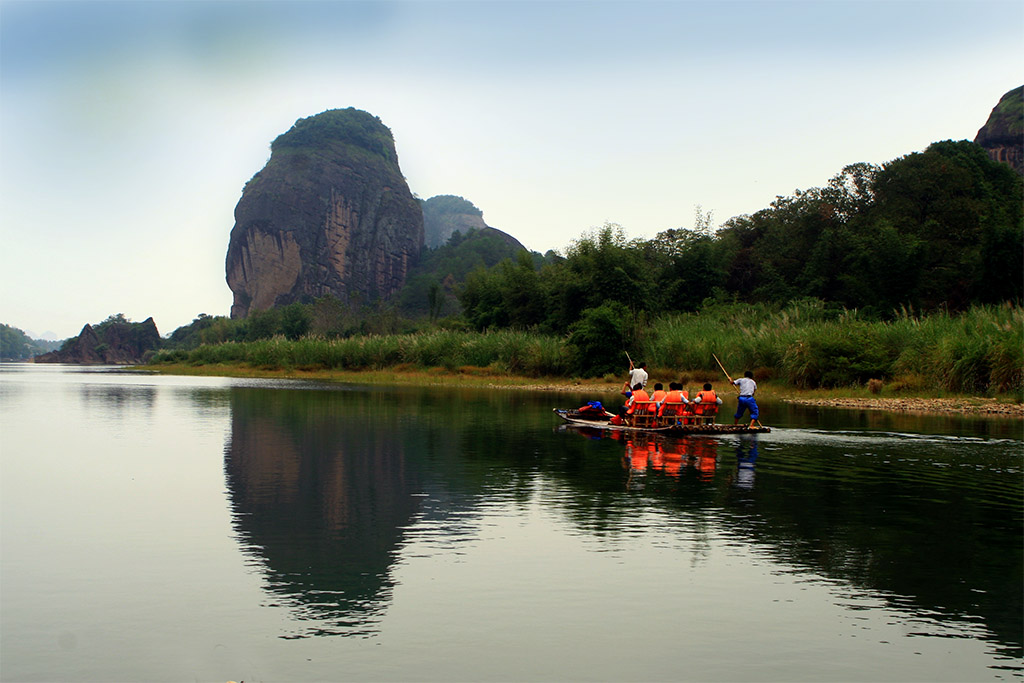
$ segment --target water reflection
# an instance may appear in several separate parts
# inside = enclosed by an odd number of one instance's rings
[[[369,425],[365,411],[341,393],[323,394],[312,392],[241,390],[232,391],[232,429],[225,455],[225,466],[239,540],[266,573],[266,588],[276,597],[276,603],[290,607],[300,626],[287,637],[334,634],[361,635],[372,633],[393,588],[388,572],[403,528],[409,524],[418,508],[416,493],[422,488],[418,469],[407,465],[405,454],[407,435],[396,420]]]
[[[701,482],[712,482],[719,468],[719,449],[721,442],[718,438],[692,435],[680,436],[668,436],[639,432],[603,430],[587,427],[571,427],[561,426],[560,431],[580,435],[589,440],[608,440],[624,444],[623,468],[628,473],[625,488],[632,491],[643,491],[646,487],[648,472],[676,479],[691,475]],[[757,435],[744,435],[737,447],[737,453],[743,453],[743,468],[748,471],[744,478],[748,489],[753,483],[753,464],[757,456]]]
[[[286,638],[329,634],[365,636],[376,633],[394,592],[396,564],[410,558],[402,553],[458,552],[467,540],[479,543],[480,527],[495,510],[526,512],[539,505],[600,547],[646,533],[653,520],[637,515],[640,505],[666,529],[679,529],[694,544],[742,544],[786,570],[828,581],[931,624],[934,634],[945,628],[975,638],[979,621],[1004,656],[1020,659],[1022,592],[1020,459],[1014,450],[991,439],[855,431],[830,431],[820,418],[799,429],[781,427],[768,436],[748,435],[668,437],[552,427],[549,396],[415,390],[265,391],[241,388],[231,390],[232,429],[225,450],[225,468],[238,540],[263,576],[272,604],[286,607],[296,618]],[[871,600],[856,599],[849,610],[860,609]]]
[[[736,475],[733,484],[736,488],[749,491],[753,489],[755,477],[755,466],[758,455],[758,433],[748,435],[741,435],[737,438],[735,447],[736,463]]]
[[[1020,443],[1001,439],[868,431],[778,430],[770,436],[751,435],[666,437],[639,433],[586,431],[562,427],[560,433],[579,433],[589,441],[622,442],[626,490],[652,497],[667,508],[697,514],[717,513],[724,532],[754,547],[778,564],[840,580],[854,589],[875,589],[885,602],[916,614],[938,634],[954,622],[974,635],[979,619],[985,623],[1002,656],[1018,662],[1024,653],[1021,615],[1024,603],[1021,535],[1023,528]],[[728,463],[722,453],[733,455]]]
[[[82,406],[95,419],[122,421],[129,412],[139,412],[147,415],[151,413],[156,401],[156,389],[151,386],[88,384],[81,384],[77,389]]]

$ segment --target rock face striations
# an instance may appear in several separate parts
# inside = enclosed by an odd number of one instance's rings
[[[979,131],[974,141],[986,149],[993,160],[1008,164],[1019,174],[1024,175],[1024,85],[1005,94],[993,110],[987,122]]]
[[[423,213],[400,171],[392,133],[378,118],[366,112],[351,108],[329,111],[297,121],[293,127],[272,142],[271,156],[264,168],[246,184],[236,210],[226,261],[226,280],[234,296],[231,317],[247,317],[251,312],[331,294],[346,302],[354,297],[367,301],[391,298],[402,286],[423,245]]]

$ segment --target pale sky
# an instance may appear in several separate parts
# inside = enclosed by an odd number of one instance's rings
[[[715,225],[767,207],[776,196],[823,185],[848,163],[884,163],[946,139],[973,139],[1002,94],[1024,83],[1024,4],[1018,0],[751,2],[740,1],[410,2],[142,2],[0,0],[0,320],[39,337],[65,338],[117,312],[139,322],[152,315],[164,336],[201,314],[227,315],[232,300],[223,265],[241,187],[267,162],[270,142],[301,117],[352,106],[377,115],[394,134],[402,171],[415,195],[460,194],[483,211],[486,223],[509,233],[533,251],[562,250],[583,233],[608,221],[623,225],[629,237],[649,238],[668,228],[692,227],[696,206],[713,213]]]

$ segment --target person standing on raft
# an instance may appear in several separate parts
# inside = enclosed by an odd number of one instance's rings
[[[734,426],[742,418],[745,411],[749,411],[750,415],[750,422],[749,427],[753,428],[758,424],[759,410],[754,397],[757,387],[755,380],[754,382],[752,372],[748,370],[744,373],[744,377],[734,380],[733,384],[737,386],[739,391],[737,410],[734,416]]]
[[[646,386],[649,376],[646,370],[646,362],[641,362],[635,367],[630,359],[629,377],[625,385],[624,390],[629,390],[638,383],[641,384],[642,388]]]

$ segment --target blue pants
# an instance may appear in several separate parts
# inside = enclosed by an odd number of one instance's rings
[[[751,420],[757,420],[759,416],[759,409],[753,396],[739,396],[737,410],[734,416],[734,418],[738,420],[743,416],[745,410],[749,410]]]

